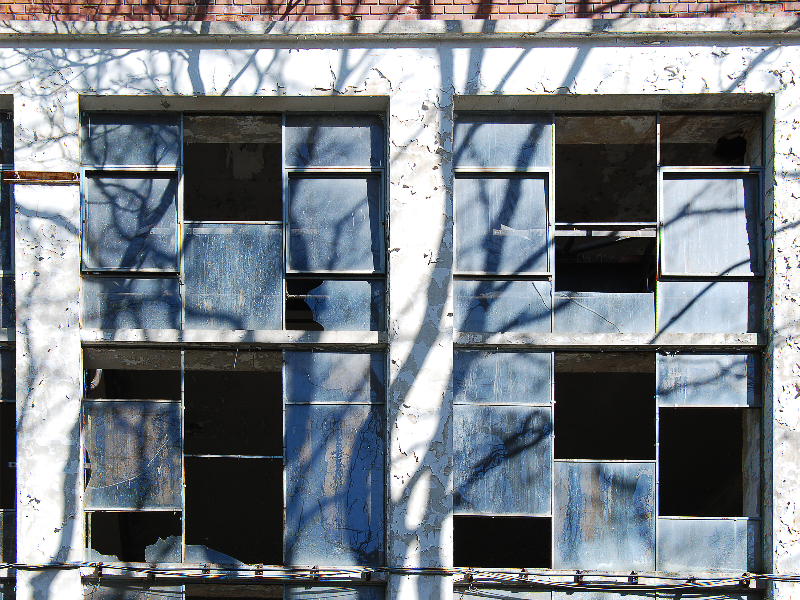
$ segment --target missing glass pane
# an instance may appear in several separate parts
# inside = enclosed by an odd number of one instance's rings
[[[87,558],[112,562],[180,562],[181,517],[179,512],[148,511],[150,512],[86,512],[86,529],[88,554]]]
[[[660,124],[661,132],[661,164],[669,166],[760,166],[762,150],[762,116],[758,114],[744,114],[662,115]]]
[[[656,427],[655,378],[655,354],[649,353],[556,353],[554,385],[554,455],[556,459],[634,460],[655,460]]]
[[[454,516],[454,564],[458,567],[513,568],[551,568],[551,518],[478,516]]]
[[[181,389],[181,375],[179,370],[102,369],[94,368],[85,370],[85,378],[84,399],[119,399],[142,400],[168,400],[179,401]]]
[[[0,405],[0,509],[8,509],[12,510],[16,508],[16,434],[15,403],[3,401]]]

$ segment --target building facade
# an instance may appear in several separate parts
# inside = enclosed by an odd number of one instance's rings
[[[255,22],[6,22],[0,29],[0,101],[3,162],[2,255],[3,296],[0,502],[3,510],[3,596],[25,599],[112,598],[618,598],[793,598],[800,558],[797,379],[800,351],[796,340],[798,180],[797,22],[788,5],[764,4],[772,16],[687,19]]]

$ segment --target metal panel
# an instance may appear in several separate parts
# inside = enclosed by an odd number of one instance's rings
[[[358,271],[369,272],[382,270],[380,195],[381,180],[377,177],[364,177],[336,178],[326,177],[322,178],[290,178],[289,185],[288,269],[298,271]]]
[[[115,329],[180,329],[180,307],[179,280],[171,278],[125,278],[85,277],[82,280],[83,293],[82,312],[82,325],[88,328]]]
[[[661,571],[680,572],[692,571],[709,572],[740,572],[760,570],[761,538],[761,521],[748,519],[679,518],[681,519],[658,518],[658,540],[657,544],[658,562],[657,569]]]
[[[554,488],[554,533],[553,566],[557,569],[626,570],[654,571],[655,530],[654,497],[655,463],[557,462],[553,466]]]
[[[655,326],[655,306],[654,295],[650,293],[606,293],[584,292],[554,292],[554,331],[560,333],[653,333]]]
[[[658,402],[660,406],[690,406],[694,405],[709,406],[761,406],[761,394],[758,376],[759,356],[751,354],[679,354],[677,355],[657,355],[657,388]]]
[[[0,561],[7,563],[16,563],[16,512],[13,510],[2,510],[0,513],[0,542],[3,546],[0,546]]]
[[[185,327],[191,329],[282,330],[282,253],[283,249],[282,228],[281,224],[228,224],[195,223],[187,225],[184,249],[185,289]]]
[[[113,113],[91,113],[89,117],[89,123],[83,126],[82,165],[142,165],[155,166],[178,165],[180,153],[180,117],[176,115],[130,114]]]
[[[551,372],[551,352],[492,352],[476,351],[455,351],[454,356],[453,378],[454,394],[454,403],[507,404],[550,404]]]
[[[183,591],[183,586],[168,586],[132,581],[114,583],[102,581],[104,582],[84,583],[83,588],[83,600],[182,600],[184,596]]]
[[[454,163],[456,167],[509,167],[513,168],[550,167],[552,163],[552,126],[550,117],[507,114],[479,114],[459,113],[454,128]]]
[[[384,282],[379,280],[325,280],[304,295],[303,300],[310,310],[314,321],[325,330],[366,331],[378,331],[384,329]]]
[[[456,215],[456,269],[461,272],[512,273],[546,272],[548,268],[547,246],[548,208],[547,179],[543,177],[531,178],[460,178],[455,181]]]
[[[384,357],[382,353],[356,353],[300,351],[286,351],[284,355],[285,367],[285,397],[287,403],[383,403],[385,394],[384,389]]]
[[[85,195],[86,221],[83,242],[83,266],[88,269],[154,269],[177,270],[177,177],[173,174],[133,174],[117,173],[105,176],[100,172],[93,172],[85,178]]]
[[[285,560],[287,565],[357,565],[378,566],[384,563],[384,412],[382,406],[351,405],[287,405],[285,410],[286,462],[286,501]]]
[[[476,332],[550,332],[551,286],[548,281],[503,281],[481,280],[456,280],[455,285],[455,309],[454,326],[457,331]]]
[[[753,275],[762,273],[762,265],[759,209],[760,205],[758,176],[690,177],[669,174],[665,176],[662,186],[661,251],[662,271],[666,273],[693,275],[707,274],[720,275]]]
[[[756,333],[762,331],[761,314],[763,287],[759,282],[724,281],[710,282],[684,281],[659,281],[657,289],[657,331],[661,333]]]
[[[385,588],[377,586],[337,587],[310,586],[306,587],[296,586],[285,586],[284,591],[284,600],[384,600],[385,596]]]
[[[88,473],[84,497],[85,509],[181,508],[181,417],[180,404],[126,401],[109,402],[97,401],[84,401],[84,440]]]
[[[484,514],[544,516],[550,514],[550,466],[552,446],[552,409],[515,406],[456,405],[454,409],[454,509],[457,514]]]
[[[383,166],[385,145],[382,120],[376,116],[366,115],[329,115],[319,116],[297,115],[287,115],[285,119],[285,147],[286,165],[290,167],[370,166],[375,167]]]

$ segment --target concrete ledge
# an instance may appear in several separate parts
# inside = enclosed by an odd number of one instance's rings
[[[455,344],[459,347],[519,349],[531,348],[552,350],[645,350],[656,351],[661,349],[668,350],[676,350],[680,349],[709,351],[736,350],[758,350],[766,344],[766,336],[754,333],[740,334],[618,334],[598,333],[594,334],[542,333],[535,334],[513,333],[496,334],[476,333],[456,333]]]
[[[186,346],[193,345],[230,347],[265,346],[277,347],[302,345],[307,346],[327,346],[372,347],[385,345],[387,341],[386,333],[371,331],[301,331],[189,330],[160,330],[126,329],[113,330],[85,329],[80,333],[83,345],[90,346],[116,345],[123,344],[154,346]]]
[[[485,41],[522,38],[551,39],[596,37],[601,38],[642,38],[656,42],[676,41],[676,37],[685,38],[723,38],[738,37],[783,38],[800,36],[800,17],[753,16],[736,18],[685,18],[556,19],[480,20],[353,21],[349,20],[304,22],[108,22],[0,21],[0,40],[10,41],[31,38],[39,42],[90,38],[111,42],[139,38],[179,39],[181,44],[193,39],[204,43],[215,42],[228,43],[260,41],[279,42],[326,39],[386,41],[394,39],[444,41],[477,40]]]

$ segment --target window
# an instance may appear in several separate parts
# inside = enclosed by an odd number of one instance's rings
[[[83,325],[108,332],[112,341],[84,347],[85,388],[83,404],[84,484],[87,559],[107,563],[184,563],[230,569],[268,565],[370,568],[384,565],[385,358],[378,343],[297,345],[287,336],[231,343],[231,331],[381,331],[385,329],[384,134],[381,118],[369,115],[198,115],[93,113],[85,115],[83,131]],[[210,331],[213,347],[185,341],[156,343],[151,347],[117,345],[113,337],[125,329],[146,330],[136,341],[148,341],[151,329]],[[251,597],[306,597],[303,586],[279,586],[254,586]],[[225,588],[185,588],[186,597],[224,595]],[[378,593],[368,586],[356,592],[345,586],[337,591],[370,600]]]
[[[740,572],[760,569],[761,491],[761,355],[753,333],[761,332],[763,281],[763,210],[761,200],[761,115],[749,114],[463,114],[457,115],[455,130],[455,306],[456,348],[454,358],[454,537],[456,566],[648,571]]]

